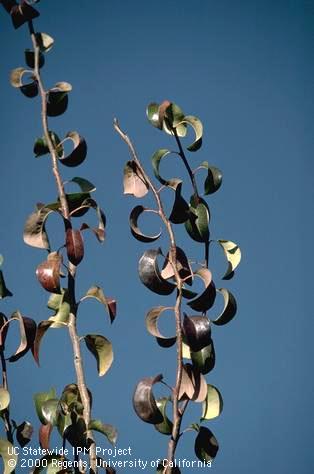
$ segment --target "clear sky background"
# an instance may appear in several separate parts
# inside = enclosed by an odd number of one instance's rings
[[[96,302],[86,302],[79,315],[79,334],[102,333],[113,342],[115,362],[105,378],[98,378],[94,358],[83,348],[88,383],[94,394],[93,415],[117,426],[119,434],[118,448],[131,446],[134,458],[151,459],[164,456],[168,439],[137,418],[131,406],[132,391],[138,379],[162,372],[169,383],[173,383],[175,371],[175,350],[160,348],[145,330],[144,317],[150,307],[174,301],[151,293],[140,283],[137,273],[138,260],[145,249],[155,246],[134,241],[128,227],[129,211],[141,201],[123,195],[122,170],[128,158],[127,148],[113,130],[112,122],[115,115],[134,141],[144,165],[151,172],[150,157],[157,148],[171,147],[171,138],[150,126],[145,117],[145,109],[148,102],[169,99],[179,104],[186,113],[198,116],[204,123],[204,146],[189,158],[192,164],[206,160],[222,169],[224,179],[222,189],[208,200],[212,213],[211,229],[213,238],[229,239],[239,243],[244,258],[234,279],[226,283],[238,299],[238,315],[228,326],[213,329],[217,365],[206,379],[219,388],[225,401],[222,416],[208,424],[219,440],[220,450],[212,469],[216,474],[310,474],[314,472],[313,281],[313,150],[313,50],[314,2],[310,0],[258,0],[131,1],[70,1],[64,2],[41,2],[36,28],[55,37],[55,47],[47,55],[43,75],[47,87],[64,80],[74,84],[67,113],[50,121],[50,127],[62,136],[70,130],[77,130],[86,138],[89,149],[87,160],[79,169],[62,168],[63,177],[84,176],[97,186],[96,196],[108,217],[107,238],[102,247],[89,235],[85,235],[86,257],[78,271],[78,296],[95,283],[103,286],[105,293],[118,298],[118,317],[111,327],[107,316]],[[1,164],[1,204],[0,252],[5,256],[4,272],[14,298],[1,301],[1,310],[8,314],[17,308],[38,322],[50,316],[46,306],[48,295],[36,282],[35,268],[45,257],[45,252],[25,246],[22,239],[23,224],[37,201],[52,202],[56,193],[48,156],[35,160],[32,151],[34,139],[42,134],[39,101],[27,99],[9,85],[9,71],[23,64],[23,52],[30,44],[27,27],[14,31],[8,16],[1,10],[0,24]],[[60,395],[63,386],[75,380],[69,338],[66,330],[50,330],[42,343],[41,368],[37,368],[30,354],[9,367],[12,417],[18,422],[28,419],[38,427],[32,401],[32,393],[55,387]],[[201,246],[187,239],[183,230],[177,226],[178,241],[192,259],[201,258]],[[186,433],[178,450],[178,457],[194,460],[194,434]],[[217,285],[225,269],[222,253],[217,249],[210,257]],[[56,233],[51,242],[58,245],[62,236],[62,224],[53,216],[47,229]],[[186,181],[187,199],[190,193],[187,177],[180,167],[168,162],[163,168],[165,175],[182,174]],[[186,422],[198,421],[201,407],[196,405]],[[158,230],[159,224],[152,220],[145,230]],[[7,346],[14,350],[14,330]],[[100,436],[98,443],[109,447]],[[166,249],[165,239],[159,243]]]

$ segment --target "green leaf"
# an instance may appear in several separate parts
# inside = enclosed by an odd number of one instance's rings
[[[96,189],[96,188],[91,182],[84,178],[79,177],[75,177],[70,180],[70,181],[75,183],[78,184],[81,190],[81,192],[86,193],[90,193],[95,191]]]
[[[34,145],[34,146],[33,150],[36,157],[39,157],[49,153],[49,148],[45,136],[42,137],[37,139]],[[60,146],[60,139],[57,134],[52,131],[49,131],[50,138],[54,147],[57,151],[57,153],[59,157],[63,155],[63,148],[61,144]]]
[[[4,259],[2,255],[0,253],[0,267],[3,265]]]
[[[202,374],[206,374],[210,372],[214,368],[215,364],[215,353],[213,341],[212,339],[209,344],[198,351],[190,351],[190,357],[192,361],[194,367],[196,367]]]
[[[8,474],[12,473],[15,469],[17,463],[18,457],[14,452],[14,448],[12,444],[6,440],[1,438],[0,439],[0,456],[1,456],[3,460],[4,468],[3,474]],[[9,454],[9,453],[13,453],[14,454]]]
[[[175,187],[175,199],[171,213],[169,217],[170,222],[177,224],[185,223],[189,218],[190,213],[189,212],[189,206],[188,204],[182,196],[181,194],[182,186],[182,182],[178,182]]]
[[[215,324],[219,326],[226,324],[232,320],[235,315],[237,311],[237,304],[235,298],[232,293],[228,290],[224,288],[219,288],[221,289],[216,290],[223,295],[224,301],[224,306],[222,311],[219,316],[215,319],[211,319],[211,321]]]
[[[237,267],[239,264],[241,260],[241,251],[237,244],[231,241],[223,240],[218,240],[219,245],[221,246],[228,262],[228,267],[223,279],[229,279],[233,277],[234,271]]]
[[[158,343],[162,347],[170,347],[174,345],[176,341],[176,336],[172,337],[166,337],[159,331],[158,324],[158,320],[164,311],[171,310],[173,311],[175,309],[172,307],[159,306],[151,309],[147,314],[145,319],[146,327],[148,332],[155,337]]]
[[[45,33],[36,33],[35,36],[36,42],[39,47],[41,52],[48,52],[52,47],[54,43],[54,39],[52,37]]]
[[[194,130],[195,134],[195,140],[191,145],[187,147],[188,150],[193,152],[198,150],[202,145],[203,126],[202,123],[197,117],[191,115],[189,116],[185,116],[181,122],[181,124],[187,124],[191,126]]]
[[[149,187],[144,177],[135,161],[132,160],[127,162],[124,169],[124,177],[123,181],[124,187],[124,194],[130,194],[136,197],[140,198],[146,195],[148,192]]]
[[[185,227],[188,233],[192,239],[198,242],[209,242],[209,230],[210,214],[209,209],[207,204],[204,200],[200,198],[197,200],[193,194],[190,201],[190,214],[189,218],[185,223]]]
[[[40,209],[30,215],[26,221],[24,228],[23,238],[25,243],[33,247],[50,250],[50,246],[47,233],[45,227],[46,220],[49,215],[53,210],[45,207],[41,207]]]
[[[155,103],[150,103],[147,108],[146,111],[147,117],[151,124],[155,127],[161,129],[162,127],[159,118],[159,104]]]
[[[113,356],[112,345],[110,341],[103,336],[94,334],[89,334],[84,337],[84,340],[89,351],[93,354],[96,359],[99,376],[103,376],[110,368],[113,361]]]
[[[4,387],[0,387],[0,411],[2,411],[6,409],[9,406],[10,402],[10,393]]]
[[[157,430],[161,433],[166,435],[170,435],[172,434],[173,424],[171,421],[167,416],[166,411],[167,405],[171,398],[167,397],[163,397],[156,400],[156,404],[163,417],[163,421],[154,425]]]
[[[49,422],[52,426],[56,426],[57,422],[59,405],[60,404],[59,400],[56,398],[54,399],[50,399],[43,402],[41,406],[41,413],[44,420],[44,424],[48,424]]]
[[[161,230],[158,234],[151,236],[146,235],[141,232],[138,226],[138,219],[141,214],[145,212],[152,212],[157,213],[154,210],[145,208],[143,206],[139,205],[134,208],[131,212],[130,216],[129,221],[130,226],[132,235],[138,240],[142,242],[146,242],[146,243],[155,241],[156,240],[161,236]]]
[[[103,290],[98,286],[92,286],[87,292],[80,300],[81,301],[88,298],[93,298],[102,303],[108,312],[110,319],[111,323],[113,322],[116,316],[116,301],[113,299],[105,296]]]
[[[209,429],[201,426],[195,441],[195,445],[194,447],[197,458],[205,462],[211,462],[215,457],[218,451],[219,447],[218,442],[214,435]]]
[[[167,134],[173,134],[172,129],[176,129],[176,132],[179,137],[184,137],[187,132],[187,127],[183,122],[184,118],[184,114],[181,108],[175,103],[172,103],[168,106],[167,106],[164,114],[163,129]]]
[[[12,293],[11,293],[6,286],[2,270],[0,270],[0,300],[6,297],[11,296],[12,296]]]
[[[172,152],[167,149],[158,149],[153,155],[151,159],[153,168],[154,174],[157,179],[161,184],[166,186],[170,186],[173,180],[166,180],[161,177],[159,171],[160,163],[163,158],[171,153]]]
[[[34,394],[33,398],[34,400],[37,415],[42,424],[46,424],[47,423],[42,411],[42,407],[45,402],[52,399],[56,399],[56,392],[54,388],[53,388],[48,392],[42,392]]]
[[[89,424],[89,429],[92,430],[99,432],[105,435],[110,443],[115,446],[117,439],[117,431],[115,427],[109,424],[105,424],[103,423],[99,420],[91,420]]]
[[[215,193],[220,187],[222,183],[222,175],[221,171],[217,168],[213,166],[209,165],[210,164],[206,161],[205,161],[199,166],[199,170],[201,168],[207,169],[207,176],[205,180],[204,187],[204,194],[207,195]]]
[[[157,424],[162,423],[164,418],[157,405],[152,389],[154,384],[161,381],[163,377],[160,373],[158,376],[152,377],[143,378],[137,385],[134,392],[133,397],[133,407],[136,413],[142,421],[152,424]]]
[[[202,414],[201,421],[214,419],[220,415],[223,409],[223,402],[222,397],[218,389],[212,385],[208,384],[207,386],[208,390],[207,396],[203,404],[203,409]]]

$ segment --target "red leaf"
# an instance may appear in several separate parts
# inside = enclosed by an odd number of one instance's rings
[[[84,256],[84,244],[81,232],[79,230],[68,228],[66,232],[66,244],[67,254],[70,261],[73,265],[77,266],[82,260]]]

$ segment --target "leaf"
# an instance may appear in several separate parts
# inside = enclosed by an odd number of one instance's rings
[[[197,458],[204,462],[211,462],[215,457],[218,451],[219,447],[218,442],[214,435],[208,428],[204,427],[200,427],[199,432],[195,440],[195,445],[194,447]]]
[[[99,420],[91,420],[89,424],[89,425],[88,429],[96,431],[101,433],[105,435],[110,443],[115,446],[117,439],[117,431],[115,427],[109,424],[105,424],[103,423]]]
[[[212,274],[208,269],[204,268],[199,268],[194,274],[195,276],[199,276],[203,281],[205,285],[205,291],[198,296],[198,297],[191,301],[187,303],[191,308],[197,311],[205,312],[212,307],[215,301],[216,295],[216,291],[215,286],[212,280]]]
[[[191,364],[187,363],[182,365],[182,376],[180,388],[179,393],[179,399],[181,400],[187,398],[196,402],[202,402],[205,400],[207,393],[207,385],[204,377],[198,370],[194,368]]]
[[[177,246],[176,249],[176,266],[180,276],[188,285],[191,285],[193,280],[193,272],[187,257],[183,250]],[[167,279],[174,277],[174,271],[172,265],[170,261],[169,251],[166,256],[165,263],[161,273],[162,278]],[[196,292],[192,294],[196,297]]]
[[[190,357],[192,361],[194,367],[196,367],[202,374],[206,374],[210,372],[214,368],[215,364],[215,353],[213,341],[212,339],[209,344],[200,350],[196,352],[190,351]]]
[[[190,212],[189,219],[185,223],[185,227],[188,233],[192,239],[198,242],[209,242],[209,230],[210,214],[209,209],[207,203],[203,199],[192,196],[190,202]]]
[[[10,80],[11,85],[15,88],[19,88],[23,86],[23,76],[26,74],[32,74],[32,72],[22,67],[18,67],[11,71]]]
[[[66,111],[68,103],[68,92],[72,91],[72,86],[68,83],[64,82],[56,83],[54,87],[48,91],[47,96],[47,115],[51,117],[62,115]]]
[[[5,387],[0,387],[0,411],[2,411],[6,409],[9,406],[10,402],[10,394],[7,389],[3,388]]]
[[[103,336],[94,334],[89,334],[84,337],[85,342],[88,349],[94,356],[96,359],[99,376],[103,376],[109,369],[113,361],[113,356],[112,345],[110,341]]]
[[[172,293],[175,288],[174,284],[170,283],[162,277],[158,266],[157,257],[162,254],[160,248],[156,250],[152,249],[145,251],[141,258],[139,262],[139,275],[140,279],[144,285],[152,291],[158,294],[164,295],[168,295]]]
[[[81,227],[81,230],[90,229],[96,236],[99,242],[101,243],[105,240],[105,236],[106,217],[103,211],[97,204],[93,199],[89,199],[86,204],[89,207],[91,207],[95,209],[98,220],[98,226],[96,227],[90,227],[87,223],[83,223]],[[82,208],[85,205],[83,204]]]
[[[205,316],[195,316],[189,317],[184,313],[183,328],[183,332],[187,343],[191,351],[196,352],[200,350],[209,344],[211,340],[211,332],[210,323],[209,319]]]
[[[73,167],[78,166],[84,161],[87,155],[87,144],[84,138],[74,131],[67,133],[66,138],[62,142],[63,146],[66,140],[72,140],[74,147],[71,153],[64,157],[60,158],[60,162],[64,165],[69,167]],[[77,180],[82,178],[73,178]],[[82,185],[82,180],[81,183]]]
[[[171,213],[169,217],[170,222],[177,224],[185,223],[189,218],[190,215],[189,210],[189,206],[188,204],[182,196],[181,194],[182,186],[182,182],[178,182],[175,188],[175,199]]]
[[[52,424],[50,423],[48,423],[45,425],[42,424],[39,429],[39,438],[40,448],[48,450],[50,447],[50,438],[53,428]]]
[[[36,42],[39,47],[41,52],[48,52],[52,47],[54,43],[54,39],[49,35],[45,33],[36,33],[35,36]]]
[[[34,146],[33,150],[36,157],[39,157],[49,153],[49,148],[45,136],[42,137],[37,139],[34,145]],[[62,156],[63,152],[63,148],[61,144],[60,139],[57,134],[52,131],[49,131],[49,135],[53,145],[56,150],[57,150],[58,156]]]
[[[205,161],[198,167],[207,169],[207,176],[204,183],[204,194],[207,195],[215,193],[220,187],[222,183],[222,175],[221,171],[217,168],[213,166],[210,166],[208,162],[206,161]]]
[[[55,252],[51,252],[48,256],[47,260],[38,265],[36,271],[36,275],[40,283],[44,289],[52,293],[61,293],[60,284],[60,272],[62,260],[62,256]]]
[[[133,397],[133,406],[136,413],[142,421],[152,424],[157,424],[162,423],[163,419],[163,415],[158,408],[155,398],[152,391],[152,388],[155,383],[160,382],[163,378],[161,374],[154,377],[150,377],[142,379],[137,385],[134,392]]]
[[[0,300],[4,298],[9,296],[13,296],[13,295],[10,291],[6,286],[6,285],[3,274],[2,270],[0,270]]]
[[[182,342],[182,357],[186,359],[191,359],[191,355],[189,346],[184,342]]]
[[[138,227],[138,219],[141,214],[145,212],[156,212],[153,210],[149,209],[142,207],[144,206],[139,205],[134,208],[131,212],[130,216],[129,221],[130,226],[132,235],[138,240],[142,242],[152,242],[158,239],[161,235],[161,230],[158,234],[151,236],[146,235],[142,233]]]
[[[10,80],[12,87],[19,88],[22,93],[27,97],[32,98],[38,95],[38,86],[37,82],[34,78],[32,71],[27,70],[21,67],[14,69],[11,73]],[[28,82],[24,82],[23,79],[24,75],[27,75]]]
[[[175,129],[178,136],[183,138],[187,132],[187,128],[185,123],[183,123],[184,118],[184,114],[182,110],[176,103],[171,103],[165,108],[164,115],[163,130],[169,134],[173,134],[172,129]],[[163,104],[161,104],[160,109],[161,109]]]
[[[34,394],[33,398],[34,400],[37,415],[42,424],[46,424],[46,420],[42,412],[42,407],[43,405],[47,400],[56,399],[56,392],[54,388],[53,388],[48,392],[41,392]]]
[[[9,326],[6,324],[8,320],[4,313],[1,313],[0,311],[0,346],[2,350],[4,350],[5,342]]]
[[[116,301],[113,299],[105,296],[103,290],[98,286],[92,286],[87,292],[80,300],[81,301],[88,298],[94,298],[98,301],[103,304],[108,312],[110,319],[111,323],[113,322],[116,316]]]
[[[172,152],[167,149],[158,149],[153,155],[151,159],[153,168],[154,174],[158,181],[163,185],[175,188],[177,184],[178,180],[179,179],[173,178],[169,180],[166,180],[160,176],[159,169],[161,160],[168,155],[172,153]]]
[[[172,310],[175,308],[171,307],[158,306],[153,308],[147,313],[145,321],[146,323],[146,327],[149,333],[155,337],[158,343],[162,347],[170,347],[174,345],[176,341],[176,336],[172,337],[166,337],[161,334],[158,328],[158,320],[162,313],[167,310]]]
[[[223,295],[224,301],[224,307],[222,311],[219,316],[215,319],[210,321],[219,326],[226,324],[232,320],[235,315],[237,311],[237,304],[235,299],[232,293],[228,290],[224,288],[219,288],[221,289],[216,290]]]
[[[30,349],[33,350],[36,333],[36,324],[34,320],[30,318],[22,316],[19,311],[15,311],[12,315],[11,319],[18,319],[19,323],[20,333],[20,344],[16,352],[12,356],[8,358],[9,362],[14,362],[18,360],[26,354]]]
[[[60,404],[59,399],[55,398],[53,399],[49,399],[43,402],[41,406],[41,413],[44,420],[44,424],[50,424],[54,427],[57,423],[58,412],[59,404]]]
[[[11,7],[10,13],[11,17],[14,28],[17,29],[25,23],[30,21],[39,16],[39,12],[26,2],[24,1],[22,4],[18,5],[14,1],[15,5]]]
[[[41,207],[40,209],[30,215],[25,223],[23,237],[25,243],[33,247],[50,250],[50,246],[47,234],[45,228],[45,223],[47,218],[52,211],[52,210],[46,207]]]
[[[51,321],[52,324],[49,327],[53,329],[57,329],[62,328],[68,325],[69,321],[70,311],[71,310],[70,303],[68,297],[64,298],[58,310],[55,315],[51,316],[48,321]]]
[[[223,279],[228,279],[232,278],[234,271],[237,267],[239,264],[241,260],[241,251],[237,244],[231,241],[223,240],[218,240],[218,242],[222,248],[227,259],[228,263],[228,267]]]
[[[16,436],[17,440],[21,447],[23,447],[27,445],[31,440],[33,432],[33,427],[30,423],[26,421],[19,425],[16,430]]]
[[[36,334],[34,342],[33,352],[33,356],[38,366],[40,365],[39,360],[39,351],[41,342],[43,337],[48,329],[54,324],[53,321],[44,320],[39,323],[36,332]]]
[[[190,115],[184,117],[180,124],[187,124],[191,126],[194,130],[195,134],[195,140],[191,145],[187,147],[188,150],[193,152],[198,150],[202,145],[203,126],[201,122],[197,117]]]
[[[157,430],[161,433],[166,435],[170,435],[172,434],[173,424],[169,418],[167,416],[166,412],[167,404],[170,400],[170,398],[168,397],[163,397],[156,400],[156,404],[163,417],[163,421],[154,425]]]
[[[18,458],[19,457],[15,454],[13,445],[11,443],[4,439],[0,438],[0,456],[1,456],[3,460],[4,468],[3,474],[8,474],[12,473],[15,469],[17,462]]]
[[[130,194],[136,197],[140,198],[146,195],[148,192],[149,187],[146,181],[138,167],[135,161],[132,160],[127,162],[124,169],[124,177],[123,181],[124,187],[124,194]]]
[[[25,61],[28,67],[32,69],[36,68],[35,67],[35,54],[33,50],[27,49],[26,49],[24,55],[25,53]],[[45,62],[45,58],[43,54],[40,51],[39,56],[39,68],[41,68],[43,67]]]
[[[146,111],[147,117],[150,122],[153,126],[157,128],[162,129],[162,125],[160,120],[159,117],[159,104],[155,103],[150,103],[147,108]],[[169,104],[171,103],[169,102],[168,102]]]
[[[77,266],[82,260],[84,256],[84,244],[81,232],[76,229],[68,228],[66,231],[66,245],[67,255],[69,260],[73,265]]]
[[[207,396],[203,404],[203,409],[202,414],[201,421],[214,419],[220,415],[223,409],[223,402],[222,397],[218,389],[212,385],[208,384],[207,387],[208,391]]]
[[[91,182],[84,178],[79,177],[75,177],[70,180],[70,181],[75,183],[79,185],[80,188],[83,193],[90,193],[96,190],[96,188]]]
[[[80,217],[84,215],[90,208],[94,208],[97,204],[94,200],[90,198],[90,194],[88,193],[68,193],[70,194],[66,194],[66,196],[69,208],[71,218],[72,217]]]

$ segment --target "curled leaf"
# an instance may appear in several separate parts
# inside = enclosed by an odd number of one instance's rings
[[[197,151],[202,145],[203,126],[201,122],[198,118],[191,115],[189,116],[185,116],[179,125],[183,124],[187,124],[191,126],[194,130],[195,134],[195,141],[189,146],[186,148],[190,151]]]
[[[90,193],[95,191],[96,189],[96,188],[91,182],[84,178],[79,177],[75,177],[70,180],[70,181],[75,183],[79,186],[81,191],[84,193]]]
[[[161,235],[161,230],[158,234],[151,236],[146,235],[141,232],[138,226],[138,219],[141,214],[145,212],[155,212],[155,211],[143,207],[143,206],[139,205],[134,208],[131,212],[129,220],[132,235],[138,240],[142,242],[152,242],[158,239]]]
[[[208,428],[204,427],[200,427],[199,431],[195,440],[195,445],[194,447],[197,458],[204,462],[211,462],[215,458],[219,448],[218,442],[214,435]]]
[[[175,184],[179,181],[176,178],[168,180],[166,180],[160,176],[160,174],[159,169],[161,160],[168,155],[172,153],[172,152],[167,149],[158,149],[153,155],[151,159],[154,173],[155,176],[161,184],[166,186],[173,187],[177,185]]]
[[[134,392],[133,397],[133,406],[136,413],[142,421],[149,423],[154,424],[162,423],[164,418],[158,407],[153,393],[152,388],[155,383],[160,382],[163,378],[161,374],[155,377],[151,377],[142,379],[137,385]]]
[[[54,43],[54,42],[53,38],[49,35],[45,33],[36,33],[35,36],[37,44],[39,47],[41,52],[48,52],[52,47]]]
[[[209,344],[198,351],[190,351],[190,357],[192,361],[194,367],[196,367],[202,374],[206,374],[210,372],[214,368],[215,364],[215,352],[214,347],[213,340],[210,340]]]
[[[224,288],[223,288],[216,290],[220,293],[221,293],[224,299],[224,306],[222,311],[219,316],[215,319],[210,321],[219,326],[226,324],[232,320],[236,313],[237,309],[237,304],[235,298],[232,293],[228,290]]]
[[[72,86],[65,82],[58,82],[53,88],[48,91],[47,96],[47,115],[51,117],[62,115],[66,111],[68,103],[68,92],[72,91]]]
[[[39,281],[43,288],[52,293],[61,293],[60,284],[60,271],[62,260],[62,256],[55,252],[51,252],[48,256],[47,260],[43,262],[37,267],[36,274]]]
[[[84,337],[84,340],[89,351],[93,354],[96,359],[99,376],[103,376],[108,371],[111,366],[113,361],[113,357],[112,344],[108,339],[103,336],[94,334],[89,334]]]
[[[7,389],[3,388],[5,387],[0,387],[0,411],[2,411],[6,409],[9,406],[10,402],[10,394]]]
[[[196,352],[200,350],[209,344],[211,340],[211,332],[210,323],[209,319],[205,316],[196,316],[188,317],[185,313],[183,323],[183,330],[186,341],[191,351]]]
[[[37,139],[34,145],[34,146],[33,150],[36,157],[42,156],[48,153],[49,153],[49,149],[46,138],[45,136],[42,137]],[[57,134],[52,131],[49,131],[49,135],[52,143],[54,147],[57,151],[58,152],[58,156],[62,156],[63,152],[63,148],[61,144],[60,143],[60,139]]]
[[[16,2],[9,2],[10,4],[11,3],[10,13],[13,25],[15,29],[19,28],[21,26],[25,23],[30,21],[39,16],[39,12],[35,9],[28,3],[24,1],[23,0],[21,4],[16,4]],[[3,3],[7,3],[8,2],[3,2]]]
[[[103,290],[98,286],[92,286],[87,292],[80,300],[81,301],[88,298],[93,298],[103,304],[108,312],[110,319],[111,323],[113,322],[116,316],[116,300],[113,299],[105,296]]]
[[[19,311],[15,311],[11,316],[11,320],[17,319],[19,321],[20,335],[21,339],[20,340],[20,344],[18,348],[14,354],[7,359],[11,362],[14,362],[18,360],[26,354],[30,349],[33,351],[34,344],[36,333],[36,324],[34,320],[30,318],[21,315]]]
[[[123,181],[124,187],[124,194],[131,194],[138,198],[142,197],[146,195],[149,189],[145,179],[137,165],[135,161],[132,160],[127,162],[124,169],[124,177]]]
[[[99,432],[105,435],[109,442],[113,445],[115,445],[117,440],[117,431],[115,427],[111,425],[102,423],[100,420],[91,420],[89,424],[89,429],[92,430]]]
[[[84,244],[81,232],[76,229],[68,228],[66,231],[66,245],[67,255],[69,260],[73,265],[77,266],[82,260],[84,256]]]
[[[204,161],[200,166],[199,168],[203,168],[207,169],[207,176],[205,180],[204,187],[204,194],[207,195],[215,193],[220,187],[222,183],[222,175],[221,171],[217,168],[213,166],[209,165],[207,161]]]
[[[190,215],[189,209],[190,209],[188,204],[182,196],[181,194],[182,186],[182,182],[177,182],[175,186],[175,199],[171,213],[169,217],[170,222],[174,223],[175,224],[179,224],[184,223],[189,219]]]
[[[56,393],[55,389],[51,388],[49,392],[41,392],[34,394],[33,398],[34,400],[36,412],[38,417],[42,424],[46,424],[46,420],[43,414],[42,409],[42,408],[44,404],[47,400],[56,399]]]
[[[14,69],[11,73],[10,81],[12,86],[16,88],[19,88],[22,93],[26,96],[30,98],[35,97],[38,93],[38,86],[37,82],[34,78],[32,72],[21,67]],[[28,77],[28,82],[24,82],[24,76]]]
[[[191,285],[193,280],[193,272],[187,257],[183,250],[177,246],[176,249],[176,266],[180,276],[188,285]],[[168,251],[166,258],[164,266],[161,272],[162,278],[167,279],[174,277],[174,272],[173,267],[170,261],[170,256]],[[194,292],[194,296],[196,295]]]
[[[50,247],[48,236],[46,232],[45,226],[46,220],[49,214],[54,211],[46,207],[42,207],[30,215],[26,221],[24,228],[23,238],[25,243],[33,247],[44,249],[49,249]]]
[[[35,54],[33,50],[27,49],[25,51],[25,61],[28,67],[32,69],[36,68],[35,67]],[[43,67],[45,62],[45,58],[43,54],[40,51],[39,56],[39,68],[41,68]]]
[[[197,311],[205,312],[212,307],[215,301],[216,295],[216,291],[215,286],[212,280],[212,275],[210,271],[206,268],[199,268],[194,274],[195,276],[199,276],[203,281],[205,285],[205,291],[195,299],[187,303],[191,308]]]
[[[167,405],[171,398],[167,397],[163,397],[156,400],[156,404],[159,410],[163,417],[163,421],[154,425],[157,430],[161,433],[166,435],[170,435],[172,434],[173,424],[169,418],[167,416],[166,411]]]
[[[162,254],[160,247],[158,250],[152,249],[145,251],[141,258],[139,262],[139,273],[140,279],[144,285],[152,291],[158,294],[165,295],[171,294],[175,288],[174,284],[170,283],[162,277],[158,266],[157,257]]]
[[[227,259],[228,263],[228,267],[223,279],[229,279],[233,277],[234,271],[239,264],[241,260],[241,251],[237,244],[231,241],[222,240],[218,240],[219,245],[221,246]]]
[[[193,195],[190,200],[190,210],[189,217],[185,223],[185,227],[188,233],[192,239],[198,242],[208,242],[209,238],[209,232],[210,212],[207,204],[202,198],[197,198]]]
[[[207,393],[207,386],[206,381],[203,375],[189,363],[182,365],[182,376],[179,394],[179,399],[185,399],[187,398],[196,402],[202,402],[205,400]]]
[[[103,211],[97,204],[93,199],[87,199],[86,201],[82,203],[81,209],[87,209],[91,208],[95,209],[98,220],[98,226],[96,227],[92,227],[85,223],[83,223],[80,230],[84,230],[88,229],[92,231],[95,235],[100,243],[104,242],[105,236],[106,217]],[[75,214],[76,215],[78,211],[76,211]]]
[[[38,325],[34,342],[33,352],[33,356],[35,360],[39,367],[39,351],[41,342],[43,337],[49,328],[53,325],[53,321],[52,321],[44,320],[46,321],[41,321]]]
[[[74,147],[71,153],[64,157],[60,158],[60,162],[64,165],[70,167],[74,167],[80,165],[85,159],[87,155],[87,144],[84,138],[75,131],[67,133],[66,138],[62,142],[63,146],[68,139],[73,142]]]
[[[173,307],[168,307],[161,306],[152,308],[147,314],[146,317],[146,327],[149,333],[155,337],[156,337],[158,344],[163,347],[170,347],[174,345],[176,341],[176,336],[172,337],[167,337],[163,336],[159,330],[158,325],[158,320],[162,313],[167,310],[173,310]]]
[[[205,420],[209,420],[213,419],[217,417],[221,414],[223,407],[223,402],[222,397],[218,389],[212,385],[208,384],[207,387],[207,397],[203,403],[203,407],[201,421]]]

